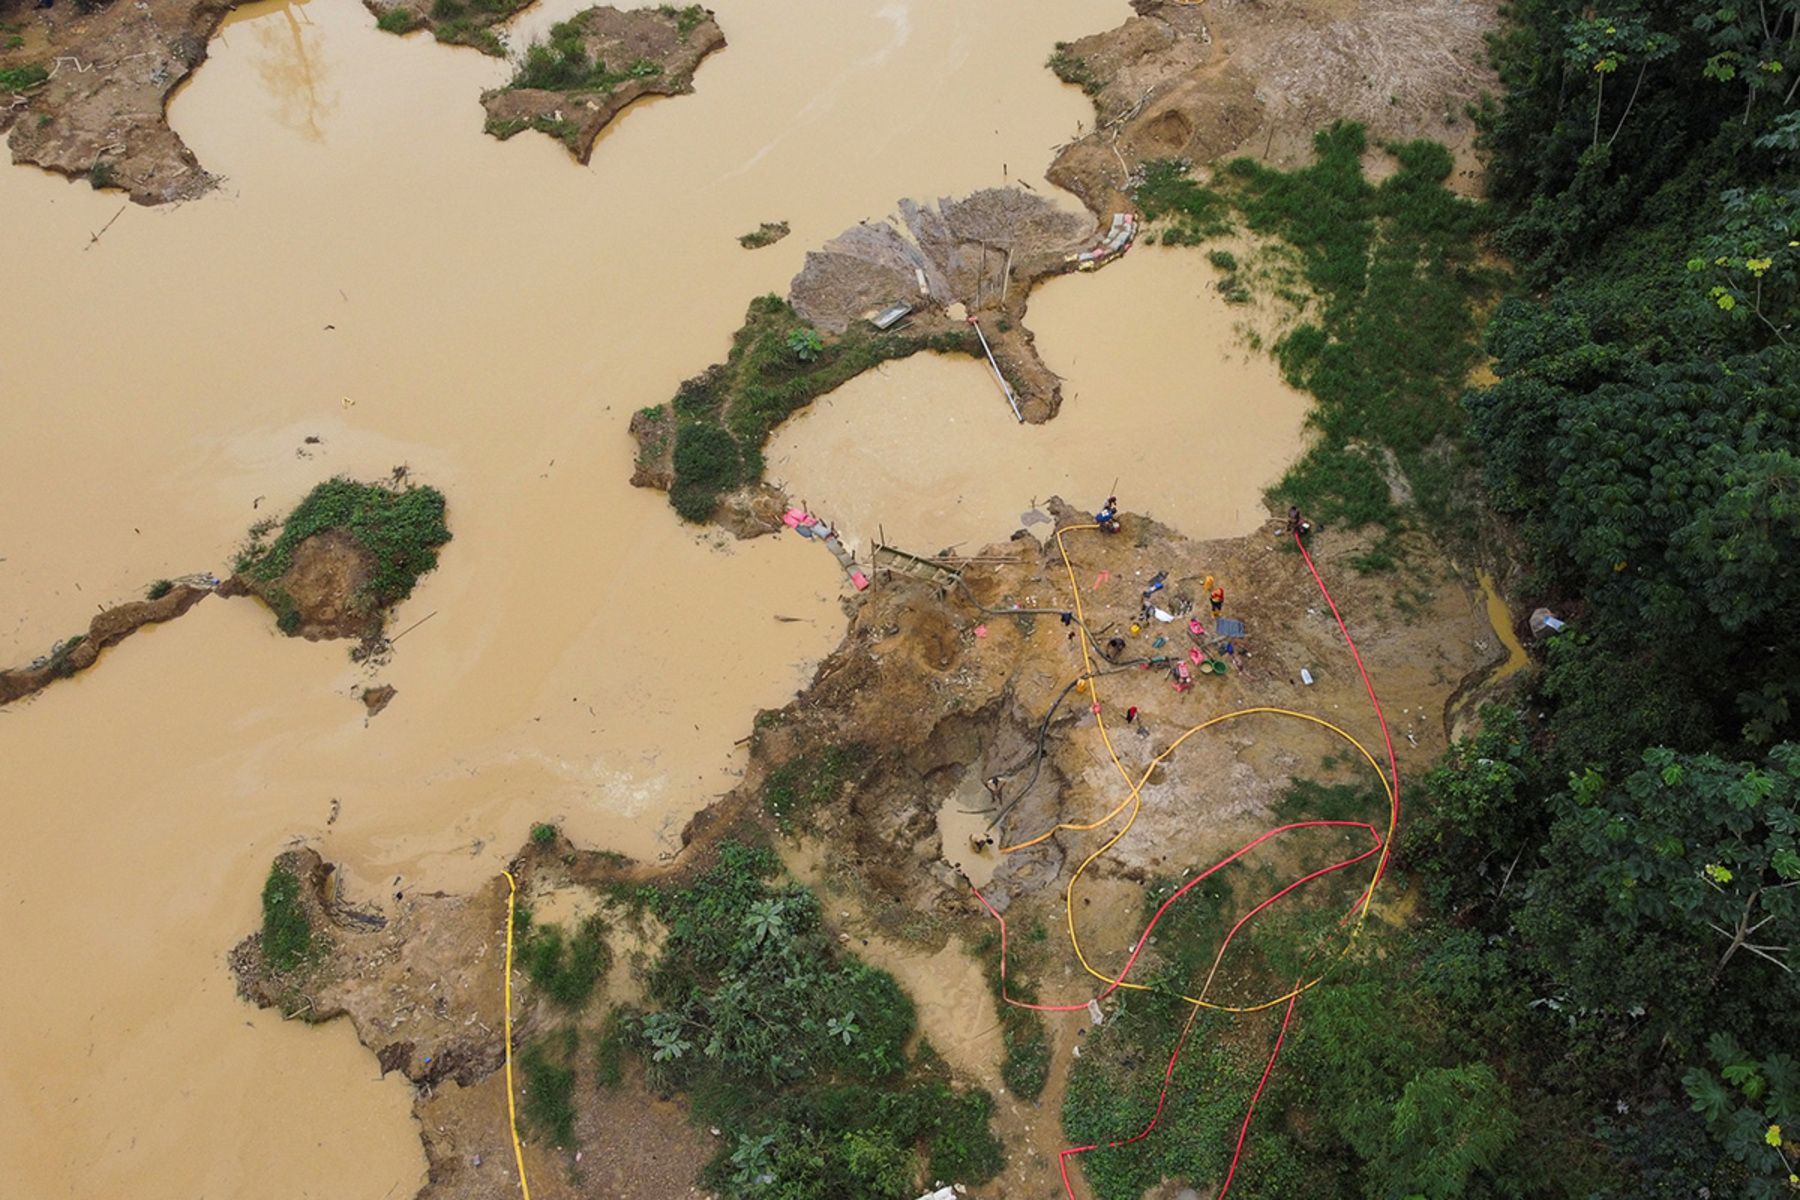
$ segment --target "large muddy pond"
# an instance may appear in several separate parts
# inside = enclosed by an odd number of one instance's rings
[[[849,540],[865,543],[877,537],[927,555],[954,545],[969,553],[1017,528],[1024,509],[1057,493],[1078,506],[1099,507],[1115,484],[1122,504],[1199,538],[1239,536],[1269,519],[1261,495],[1298,453],[1308,399],[1284,384],[1268,358],[1244,350],[1236,325],[1245,318],[1211,286],[1217,275],[1196,250],[1142,246],[1096,274],[1057,277],[1035,291],[1026,317],[1048,366],[1063,378],[1064,402],[1057,418],[1043,426],[1019,426],[986,364],[920,355],[860,376],[785,424],[767,450],[768,474],[835,523]]]
[[[758,708],[783,704],[841,632],[841,572],[819,549],[790,536],[738,544],[679,525],[661,496],[629,489],[628,417],[722,355],[750,297],[785,288],[807,249],[908,194],[934,198],[1040,174],[1091,108],[1041,68],[1052,43],[1117,24],[1130,13],[1121,0],[715,0],[730,46],[701,67],[695,95],[634,107],[602,138],[585,170],[545,137],[485,138],[477,96],[508,69],[475,53],[381,34],[356,0],[313,0],[240,9],[171,107],[171,121],[225,186],[202,202],[153,211],[24,168],[0,168],[0,266],[21,311],[1,328],[0,661],[21,664],[158,577],[226,570],[244,529],[332,473],[378,478],[399,464],[449,494],[455,542],[394,623],[411,630],[380,677],[400,694],[372,723],[352,695],[371,678],[337,645],[288,642],[251,602],[210,599],[178,623],[133,637],[88,673],[0,714],[0,892],[17,979],[0,1000],[13,1041],[0,1086],[0,1191],[19,1196],[403,1196],[423,1181],[405,1084],[384,1082],[347,1027],[286,1026],[235,999],[223,955],[255,922],[269,857],[297,838],[345,865],[349,894],[380,900],[411,887],[464,888],[493,874],[535,820],[559,819],[575,839],[650,858],[667,851],[685,818],[734,779],[733,746]],[[1097,277],[1057,281],[1031,310],[1046,360],[1072,380],[1066,430],[982,429],[987,460],[1019,453],[960,514],[932,487],[890,487],[866,511],[920,545],[1004,537],[1034,495],[1098,492],[1117,473],[1126,500],[1195,532],[1219,528],[1187,514],[1226,501],[1243,510],[1295,443],[1298,410],[1264,383],[1267,443],[1234,456],[1213,453],[1222,417],[1192,410],[1188,373],[1230,356],[1192,298],[1208,279],[1199,257],[1143,255]],[[998,401],[967,365],[921,361],[870,385],[912,387],[947,421],[988,421]],[[735,235],[784,218],[794,236],[749,254]],[[1166,311],[1200,323],[1140,344],[1132,328]],[[562,1],[520,19],[534,30],[578,7]],[[832,502],[852,513],[858,490],[830,485]]]

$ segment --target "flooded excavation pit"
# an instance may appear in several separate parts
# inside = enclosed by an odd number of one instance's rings
[[[985,362],[926,354],[890,363],[843,386],[778,428],[767,449],[768,477],[865,546],[885,530],[886,542],[928,555],[950,546],[970,552],[1012,534],[1032,507],[1057,493],[1078,506],[1099,506],[1114,485],[1126,510],[1145,513],[1193,537],[1240,536],[1269,518],[1261,494],[1299,453],[1308,398],[1283,383],[1274,361],[1243,346],[1235,326],[1243,315],[1212,287],[1217,275],[1200,252],[1139,247],[1097,273],[1054,278],[1033,294],[1025,319],[1047,364],[1063,378],[1062,410],[1046,425],[1019,425]]]

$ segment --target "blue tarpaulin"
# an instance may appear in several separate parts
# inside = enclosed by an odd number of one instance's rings
[[[1220,617],[1215,619],[1215,630],[1219,637],[1242,637],[1246,633],[1242,621]]]

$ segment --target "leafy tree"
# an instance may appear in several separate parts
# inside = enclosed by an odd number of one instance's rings
[[[1719,1076],[1704,1068],[1693,1068],[1683,1076],[1683,1087],[1732,1161],[1742,1165],[1747,1175],[1742,1193],[1753,1200],[1772,1200],[1799,1187],[1800,1135],[1800,1066],[1789,1054],[1777,1052],[1758,1060],[1728,1034],[1716,1033],[1708,1042],[1708,1050],[1720,1070]]]

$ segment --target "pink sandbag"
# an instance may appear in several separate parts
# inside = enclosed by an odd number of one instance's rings
[[[869,585],[868,579],[859,571],[851,573],[851,580],[858,591],[865,590]]]

